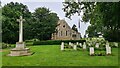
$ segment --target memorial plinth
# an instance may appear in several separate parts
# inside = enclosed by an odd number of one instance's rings
[[[16,42],[16,48],[11,49],[10,54],[7,55],[10,56],[27,56],[33,54],[31,53],[29,48],[25,48],[25,43],[23,41],[22,43]]]
[[[23,20],[22,16],[19,17],[21,18],[16,20],[19,22],[19,42],[16,42],[16,47],[12,49],[11,48],[10,54],[7,55],[10,56],[25,56],[33,54],[31,53],[29,48],[25,48],[26,44],[25,46],[25,42],[23,42],[23,24],[24,18]]]

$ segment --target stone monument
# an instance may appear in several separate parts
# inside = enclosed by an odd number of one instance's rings
[[[94,55],[94,47],[90,47],[89,50],[90,48],[90,55]]]
[[[75,50],[77,50],[77,45],[74,45],[73,48]]]
[[[64,50],[64,42],[62,42],[61,45],[61,50]]]
[[[84,41],[83,46],[84,51],[86,48],[86,43]]]
[[[25,42],[23,42],[23,21],[24,21],[26,20],[22,18],[22,16],[19,17],[21,18],[16,20],[19,22],[19,42],[16,42],[16,47],[12,49],[11,48],[10,54],[7,55],[10,56],[18,56],[31,55],[33,53],[30,53],[30,49],[29,48],[25,48]]]

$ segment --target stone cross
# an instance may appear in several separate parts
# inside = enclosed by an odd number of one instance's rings
[[[19,17],[21,18],[16,20],[19,22],[19,42],[23,42],[23,21],[24,21],[26,20],[22,18],[22,16]]]

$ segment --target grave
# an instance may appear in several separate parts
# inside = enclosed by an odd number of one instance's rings
[[[82,43],[79,43],[80,47],[82,47]]]
[[[77,50],[77,45],[74,45],[73,48],[75,50]]]
[[[61,50],[64,50],[64,42],[62,42],[61,45]]]
[[[96,43],[95,47],[98,48],[99,48],[99,43]]]
[[[118,47],[118,43],[114,42],[115,47]]]
[[[94,47],[90,47],[89,49],[90,51],[90,55],[94,55]]]
[[[111,54],[111,47],[107,47],[106,50],[106,54],[109,55]]]
[[[86,45],[84,41],[83,47],[84,51],[86,49]]]

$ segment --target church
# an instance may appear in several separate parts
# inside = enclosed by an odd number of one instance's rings
[[[80,40],[81,34],[80,33],[75,31],[69,26],[65,20],[59,20],[57,24],[59,25],[56,27],[56,32],[52,34],[52,38],[50,39],[55,40]]]

